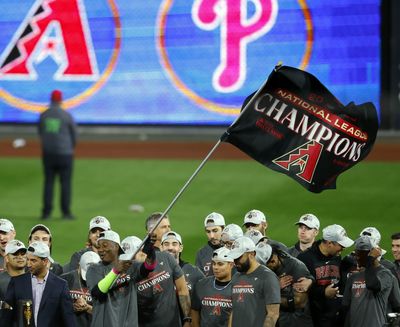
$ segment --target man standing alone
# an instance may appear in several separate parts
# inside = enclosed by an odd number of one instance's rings
[[[59,175],[61,186],[61,205],[62,217],[65,219],[74,219],[70,209],[71,197],[71,185],[73,162],[73,155],[76,142],[77,128],[72,116],[66,111],[61,108],[62,100],[62,92],[58,90],[54,90],[51,94],[51,102],[49,108],[40,115],[39,126],[39,133],[42,145],[42,158],[45,176],[44,185],[42,219],[49,219],[52,209],[54,182],[56,175]]]

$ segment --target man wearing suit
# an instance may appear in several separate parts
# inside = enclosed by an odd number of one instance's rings
[[[6,302],[14,309],[9,311],[6,317],[5,326],[18,326],[24,320],[29,320],[29,323],[37,327],[51,327],[55,326],[76,327],[76,321],[74,315],[72,302],[66,282],[49,271],[48,266],[48,262],[52,260],[48,246],[42,242],[32,242],[27,250],[27,265],[29,272],[19,276],[11,278],[6,295]]]

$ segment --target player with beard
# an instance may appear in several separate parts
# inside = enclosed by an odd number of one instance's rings
[[[65,281],[49,271],[49,265],[48,261],[52,261],[48,245],[42,242],[32,242],[27,249],[27,265],[29,272],[16,276],[12,277],[7,288],[6,301],[13,309],[3,314],[1,326],[14,326],[15,321],[20,326],[26,326],[51,327],[55,326],[76,327],[76,322],[73,310],[72,302],[68,292],[68,287]],[[27,303],[31,304],[30,309]]]
[[[288,249],[288,252],[291,256],[296,257],[301,253],[311,247],[315,240],[319,232],[320,224],[319,219],[315,215],[311,214],[305,214],[300,217],[299,221],[294,225],[298,225],[298,242],[293,246]]]
[[[100,263],[91,265],[86,273],[87,285],[91,292],[93,299],[92,327],[138,327],[138,313],[136,283],[147,276],[153,270],[156,265],[155,256],[155,250],[150,238],[147,239],[144,245],[143,250],[147,255],[145,262],[141,263],[128,260],[119,260],[119,256],[123,251],[120,246],[120,240],[119,236],[116,232],[109,230],[101,233],[98,239],[99,248],[98,252],[101,259]]]
[[[197,282],[205,277],[198,267],[194,266],[189,263],[182,260],[181,256],[183,249],[183,245],[181,236],[177,232],[171,231],[164,234],[162,238],[161,245],[161,251],[165,251],[171,254],[179,265],[183,271],[187,286],[192,299],[193,290]]]
[[[98,254],[98,245],[97,241],[101,232],[108,230],[111,230],[111,225],[107,218],[102,216],[96,216],[91,219],[89,223],[89,227],[88,238],[86,244],[84,248],[76,252],[72,255],[69,263],[64,267],[63,271],[66,272],[72,271],[77,269],[79,264],[80,259],[83,253],[88,251],[92,251]]]
[[[355,327],[374,326],[386,326],[386,310],[390,293],[397,295],[396,303],[400,303],[400,293],[398,284],[396,279],[389,270],[382,266],[378,258],[382,255],[382,251],[373,241],[369,236],[362,236],[355,241],[355,254],[357,263],[361,270],[352,274],[348,279],[344,293],[343,304],[349,311],[347,318],[349,326]],[[394,310],[399,312],[400,306]],[[396,291],[392,292],[393,288]]]
[[[142,327],[159,327],[161,322],[164,327],[178,327],[182,326],[186,327],[190,326],[191,321],[190,312],[190,296],[183,272],[176,259],[166,252],[156,251],[156,258],[157,264],[154,270],[144,279],[137,283],[138,304],[139,312],[139,325]],[[171,231],[168,218],[163,218],[160,224],[153,232],[151,238],[157,240],[156,244],[161,245],[163,235],[167,234]],[[151,215],[146,222],[147,231],[151,231],[162,214],[157,213]]]
[[[208,240],[207,244],[197,251],[196,257],[195,264],[204,274],[206,276],[212,275],[212,271],[211,267],[212,257],[214,251],[222,246],[221,241],[221,235],[225,225],[225,220],[223,216],[218,213],[214,212],[205,217],[204,224],[205,230]]]
[[[197,283],[194,289],[191,314],[193,319],[192,324],[193,327],[207,326],[220,327],[226,326],[231,312],[232,304],[231,296],[232,288],[231,281],[233,264],[233,260],[229,255],[229,250],[224,247],[214,251],[212,259],[212,268],[214,276],[208,276]]]
[[[276,275],[268,268],[258,263],[256,259],[256,247],[254,243],[250,238],[244,236],[235,240],[230,251],[229,256],[234,259],[235,266],[238,272],[232,277],[232,312],[230,316],[229,323],[229,327],[241,327],[245,326],[260,327],[266,327],[275,326],[279,316],[279,310],[281,299],[279,281]]]

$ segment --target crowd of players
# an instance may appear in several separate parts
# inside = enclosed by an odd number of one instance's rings
[[[112,327],[131,326],[150,327],[227,326],[238,327],[279,326],[283,327],[322,326],[386,326],[388,313],[400,312],[400,232],[391,235],[394,263],[384,258],[386,251],[380,247],[381,235],[375,227],[365,227],[354,242],[348,237],[344,228],[337,224],[324,227],[319,239],[320,221],[314,214],[305,214],[296,221],[298,242],[290,248],[280,242],[267,237],[268,221],[260,210],[250,210],[244,217],[243,226],[227,224],[221,214],[214,212],[204,218],[204,228],[208,242],[197,252],[195,265],[182,260],[184,242],[181,236],[171,229],[168,215],[160,221],[161,213],[154,213],[147,218],[145,225],[147,233],[154,231],[144,242],[136,236],[129,236],[121,241],[106,217],[98,216],[91,219],[86,244],[71,256],[70,262],[62,266],[51,258],[52,234],[48,227],[40,223],[31,229],[26,247],[16,236],[15,228],[10,220],[0,218],[0,326],[72,326]],[[346,248],[353,249],[349,255],[341,258],[341,252]]]

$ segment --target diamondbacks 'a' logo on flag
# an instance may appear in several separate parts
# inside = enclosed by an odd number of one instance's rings
[[[32,6],[30,11],[20,25],[13,38],[1,56],[0,61],[0,75],[2,79],[12,79],[33,80],[37,78],[35,67],[50,56],[59,67],[54,75],[54,80],[67,80],[76,79],[95,80],[99,76],[96,58],[86,17],[84,5],[82,0],[37,0]]]
[[[279,166],[288,171],[292,170],[297,171],[296,175],[307,182],[311,183],[323,148],[322,144],[313,140],[291,151],[276,159],[272,160],[272,162]]]
[[[343,172],[352,167],[366,157],[372,148],[375,141],[378,127],[378,120],[376,110],[372,103],[357,105],[351,103],[346,106],[340,103],[316,77],[299,69],[284,66],[275,68],[261,89],[248,97],[245,101],[241,115],[223,136],[222,140],[233,144],[253,158],[269,168],[287,175],[294,179],[311,192],[316,192],[336,188],[336,178]]]

